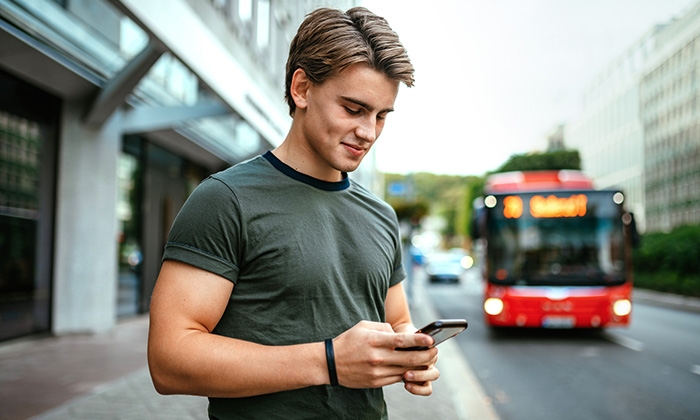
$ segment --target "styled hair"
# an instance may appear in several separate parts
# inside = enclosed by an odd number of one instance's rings
[[[355,7],[347,11],[325,8],[317,9],[306,16],[291,43],[288,60],[286,65],[285,98],[290,110],[290,115],[294,115],[296,106],[291,95],[291,83],[294,72],[300,68],[304,70],[308,79],[315,84],[320,84],[335,74],[354,64],[363,63],[384,74],[391,79],[399,81],[410,87],[414,84],[414,69],[406,51],[400,42],[398,36],[391,28],[386,20],[363,7]]]

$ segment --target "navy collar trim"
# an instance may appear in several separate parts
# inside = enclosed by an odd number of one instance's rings
[[[333,182],[320,180],[297,171],[280,160],[269,150],[262,156],[266,159],[278,170],[287,176],[291,178],[321,190],[330,191],[339,191],[347,189],[350,185],[349,179],[347,173],[343,172],[342,174],[343,178],[341,181]]]

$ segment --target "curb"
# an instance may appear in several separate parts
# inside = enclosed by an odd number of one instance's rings
[[[441,375],[440,379],[446,383],[452,394],[453,403],[459,420],[481,419],[486,420],[500,420],[492,404],[492,400],[487,396],[476,375],[454,340],[448,340],[439,345],[438,365]],[[414,300],[411,309],[414,324],[417,328],[440,318],[429,298],[423,298],[428,295],[423,291],[423,281],[417,281],[413,283],[414,291],[413,296],[420,298]]]
[[[670,308],[700,313],[700,298],[679,295],[661,292],[645,289],[633,288],[633,302],[637,302]]]

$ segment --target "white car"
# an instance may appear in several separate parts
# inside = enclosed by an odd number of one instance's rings
[[[447,252],[431,254],[428,260],[425,269],[427,275],[430,282],[459,282],[462,276],[473,264],[473,259],[464,250],[458,249],[454,249]]]

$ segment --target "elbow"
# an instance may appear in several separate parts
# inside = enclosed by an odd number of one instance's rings
[[[158,394],[163,395],[172,395],[177,394],[173,387],[169,386],[168,386],[167,382],[160,381],[156,379],[156,377],[152,375],[152,380],[154,387]]]
[[[177,388],[173,383],[172,379],[168,375],[164,373],[156,367],[149,363],[149,369],[152,382],[155,389],[159,394],[164,395],[171,395],[180,393]]]
[[[156,353],[149,349],[148,356],[148,366],[152,382],[155,389],[160,395],[170,395],[186,393],[186,390],[182,389],[178,384],[179,383],[178,378],[174,371],[173,366],[166,362],[167,359],[156,357]]]

